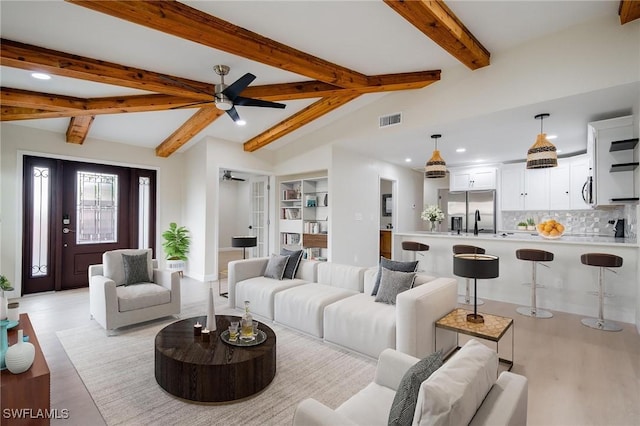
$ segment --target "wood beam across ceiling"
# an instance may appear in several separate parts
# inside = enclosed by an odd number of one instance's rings
[[[621,0],[620,3],[618,12],[620,17],[620,21],[622,25],[640,18],[640,1],[636,0]]]
[[[122,0],[102,1],[80,0],[65,0],[71,3],[116,17],[219,50],[331,84],[346,88],[355,88],[368,85],[367,76],[360,73],[293,48],[178,2],[174,1],[156,1],[142,0],[136,1]]]
[[[215,107],[205,107],[200,109],[186,122],[156,148],[156,155],[160,157],[168,157],[173,153],[219,117],[225,114],[225,111],[220,110]]]
[[[78,116],[76,117],[72,117],[66,133],[66,139],[67,143],[79,144],[83,144],[88,134],[90,128],[96,116]]]
[[[244,150],[250,152],[255,151],[292,132],[314,120],[328,113],[360,96],[358,93],[348,95],[336,96],[324,98],[314,103],[288,118],[282,121],[268,130],[244,143]]]
[[[453,56],[472,70],[490,65],[490,53],[474,36],[445,4],[440,0],[413,0],[409,1],[397,0],[382,0],[388,5],[418,29]]]

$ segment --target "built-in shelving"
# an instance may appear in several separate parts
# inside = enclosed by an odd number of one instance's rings
[[[610,170],[610,172],[617,172],[632,171],[636,169],[640,163],[638,162],[633,162],[631,163],[612,164]]]
[[[617,141],[612,141],[610,147],[609,152],[621,151],[626,150],[630,150],[634,149],[637,145],[639,140],[639,138],[635,138],[633,139],[629,139]]]

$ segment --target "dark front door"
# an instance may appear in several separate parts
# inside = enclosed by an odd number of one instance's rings
[[[25,157],[25,201],[24,209],[25,213],[23,269],[23,294],[88,286],[88,265],[102,263],[102,254],[106,251],[122,248],[154,248],[155,212],[155,171],[70,161]]]

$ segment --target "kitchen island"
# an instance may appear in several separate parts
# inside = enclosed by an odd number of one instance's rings
[[[545,239],[533,233],[501,232],[495,234],[458,234],[447,232],[434,232],[416,231],[395,233],[393,251],[395,259],[411,260],[412,254],[402,252],[401,241],[416,241],[430,245],[430,250],[419,257],[419,268],[434,276],[454,277],[452,246],[458,244],[472,245],[484,248],[487,253],[500,257],[500,274],[498,278],[487,280],[478,280],[478,297],[528,306],[530,299],[530,288],[522,284],[531,282],[531,262],[517,260],[515,253],[517,249],[526,248],[544,250],[554,253],[554,261],[545,263],[549,269],[538,263],[537,282],[546,287],[537,289],[537,307],[546,309],[597,317],[598,313],[598,297],[591,293],[598,290],[598,268],[584,265],[580,261],[581,254],[591,252],[609,253],[623,257],[623,265],[614,272],[605,271],[605,290],[612,296],[605,299],[604,316],[609,319],[634,324],[640,330],[637,298],[640,291],[638,263],[640,250],[637,240],[598,236],[566,236],[553,240]],[[458,277],[459,294],[464,294],[465,282],[463,278]]]

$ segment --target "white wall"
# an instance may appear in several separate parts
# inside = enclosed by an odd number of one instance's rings
[[[0,124],[1,180],[0,192],[1,232],[2,237],[1,244],[0,270],[14,285],[15,290],[8,297],[19,297],[21,293],[21,281],[20,277],[22,241],[22,155],[26,154],[124,166],[157,169],[157,205],[158,203],[156,237],[157,259],[163,259],[161,232],[173,221],[181,222],[181,206],[183,205],[182,176],[184,168],[184,160],[182,154],[175,154],[166,159],[157,157],[154,150],[104,142],[96,139],[88,138],[83,145],[69,144],[65,142],[65,135],[6,123]]]
[[[396,199],[397,217],[397,231],[415,230],[420,224],[420,207],[422,203],[422,173],[400,167],[334,146],[332,158],[332,165],[329,172],[330,178],[329,186],[331,211],[331,230],[329,236],[333,262],[365,266],[371,266],[378,263],[379,255],[379,234],[380,212],[379,186],[381,177],[397,181]]]
[[[218,247],[222,249],[231,247],[231,240],[234,235],[247,235],[251,232],[248,229],[250,218],[250,185],[248,181],[221,181],[219,187],[219,198],[220,202],[219,219],[219,224]]]

